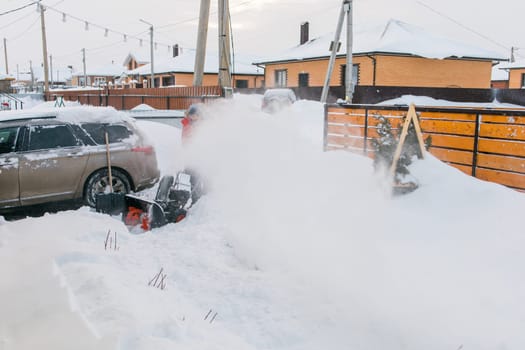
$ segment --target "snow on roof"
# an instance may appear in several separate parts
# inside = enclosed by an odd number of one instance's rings
[[[56,119],[72,123],[89,122],[110,122],[133,121],[134,119],[124,112],[118,111],[112,107],[79,106],[75,104],[70,104],[71,107],[54,107],[54,102],[50,101],[50,103],[41,104],[31,109],[14,111],[0,112],[0,122],[25,119],[56,118]]]
[[[1,74],[0,72],[0,80],[14,80],[14,77],[10,75]]]
[[[150,63],[151,59],[151,53],[149,49],[144,49],[142,50],[137,50],[129,53],[126,57],[123,63],[124,66],[127,66],[129,62],[133,59],[139,64],[146,64]],[[154,61],[161,60],[167,58],[171,56],[171,51],[155,50],[154,53]]]
[[[499,65],[499,69],[525,69],[525,59],[523,60],[518,60],[514,62],[508,62],[502,63]]]
[[[509,73],[502,67],[507,63],[503,62],[493,66],[492,70],[491,79],[493,81],[505,81],[509,80]]]
[[[353,54],[380,53],[410,55],[438,59],[442,59],[450,57],[483,59],[492,60],[505,60],[500,54],[466,44],[457,42],[441,36],[430,33],[419,27],[397,20],[391,19],[385,26],[377,27],[367,30],[354,32],[353,43]],[[323,36],[313,39],[302,45],[297,46],[277,55],[263,59],[257,62],[264,63],[306,59],[311,58],[326,57],[330,55],[329,47],[334,38],[334,34],[330,33]],[[341,48],[338,54],[342,55],[346,54],[346,36],[344,30],[341,35]]]
[[[123,75],[122,74],[127,72],[127,70],[124,66],[113,63],[104,65],[93,68],[86,69],[86,75],[91,76],[111,76],[115,77]],[[78,71],[74,73],[73,72],[73,76],[82,76],[84,75],[83,71]]]
[[[194,73],[195,55],[195,51],[186,50],[183,53],[176,57],[172,57],[154,62],[154,74],[175,72],[184,73]],[[251,64],[255,57],[236,55],[232,73],[239,74],[261,75],[265,74],[262,69]],[[218,73],[218,57],[215,53],[206,55],[204,73]],[[147,64],[129,72],[130,75],[145,75],[150,74],[151,65]]]

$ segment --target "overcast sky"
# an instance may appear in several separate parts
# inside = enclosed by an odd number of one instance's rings
[[[93,68],[113,61],[121,64],[129,51],[148,50],[148,25],[138,21],[142,18],[155,26],[155,38],[158,55],[168,54],[168,45],[178,44],[187,49],[195,48],[200,0],[152,0],[142,1],[120,0],[43,0],[43,4],[51,6],[45,13],[47,31],[48,53],[53,56],[54,67],[72,65],[75,70],[81,70],[82,61],[81,49],[86,48],[87,66]],[[453,39],[500,52],[510,56],[510,46],[521,47],[517,52],[520,58],[525,58],[525,37],[522,23],[525,12],[525,0],[500,0],[496,2],[473,0],[354,0],[354,30],[384,23],[392,17],[421,27],[431,32],[448,36]],[[299,44],[299,26],[304,21],[310,21],[310,39],[334,31],[342,0],[230,0],[235,53],[266,56]],[[35,5],[16,12],[0,16],[0,38],[6,38],[10,73],[15,75],[17,63],[20,71],[27,70],[30,59],[36,64],[42,63],[41,27],[38,13]],[[217,51],[217,0],[212,0],[208,45],[210,51]],[[27,4],[32,0],[0,0],[0,14]],[[5,73],[4,45],[2,40],[2,52],[0,62],[0,72]],[[124,33],[128,35],[126,43],[123,36],[114,32]],[[110,29],[106,38],[105,30],[94,25]],[[132,36],[143,38],[142,48],[139,40]],[[87,31],[85,21],[89,22]]]

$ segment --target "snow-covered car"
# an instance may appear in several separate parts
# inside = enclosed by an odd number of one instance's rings
[[[97,194],[109,192],[108,153],[110,154],[113,192],[128,193],[153,186],[159,179],[159,173],[155,151],[136,126],[132,118],[111,108],[99,107],[75,107],[43,112],[0,112],[0,210],[67,200],[82,200],[86,205],[95,206]],[[108,148],[105,139],[106,131],[108,136]]]
[[[293,90],[285,88],[280,88],[278,89],[270,89],[266,90],[263,96],[262,103],[262,111],[269,113],[275,113],[279,111],[283,108],[291,105],[296,102],[296,96]]]

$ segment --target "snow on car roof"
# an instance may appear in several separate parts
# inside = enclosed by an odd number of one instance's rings
[[[107,123],[126,122],[131,122],[135,120],[126,113],[118,111],[112,107],[103,107],[81,106],[79,107],[70,107],[42,109],[13,111],[0,112],[0,122],[8,121],[36,119],[55,118],[58,120],[74,123],[91,122],[103,122]]]

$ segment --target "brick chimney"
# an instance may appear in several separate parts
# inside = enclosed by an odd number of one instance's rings
[[[176,43],[173,47],[173,57],[175,57],[179,56],[180,52],[179,51],[179,45],[177,44]]]
[[[302,45],[309,41],[309,22],[304,22],[301,24],[300,31],[300,45]]]

